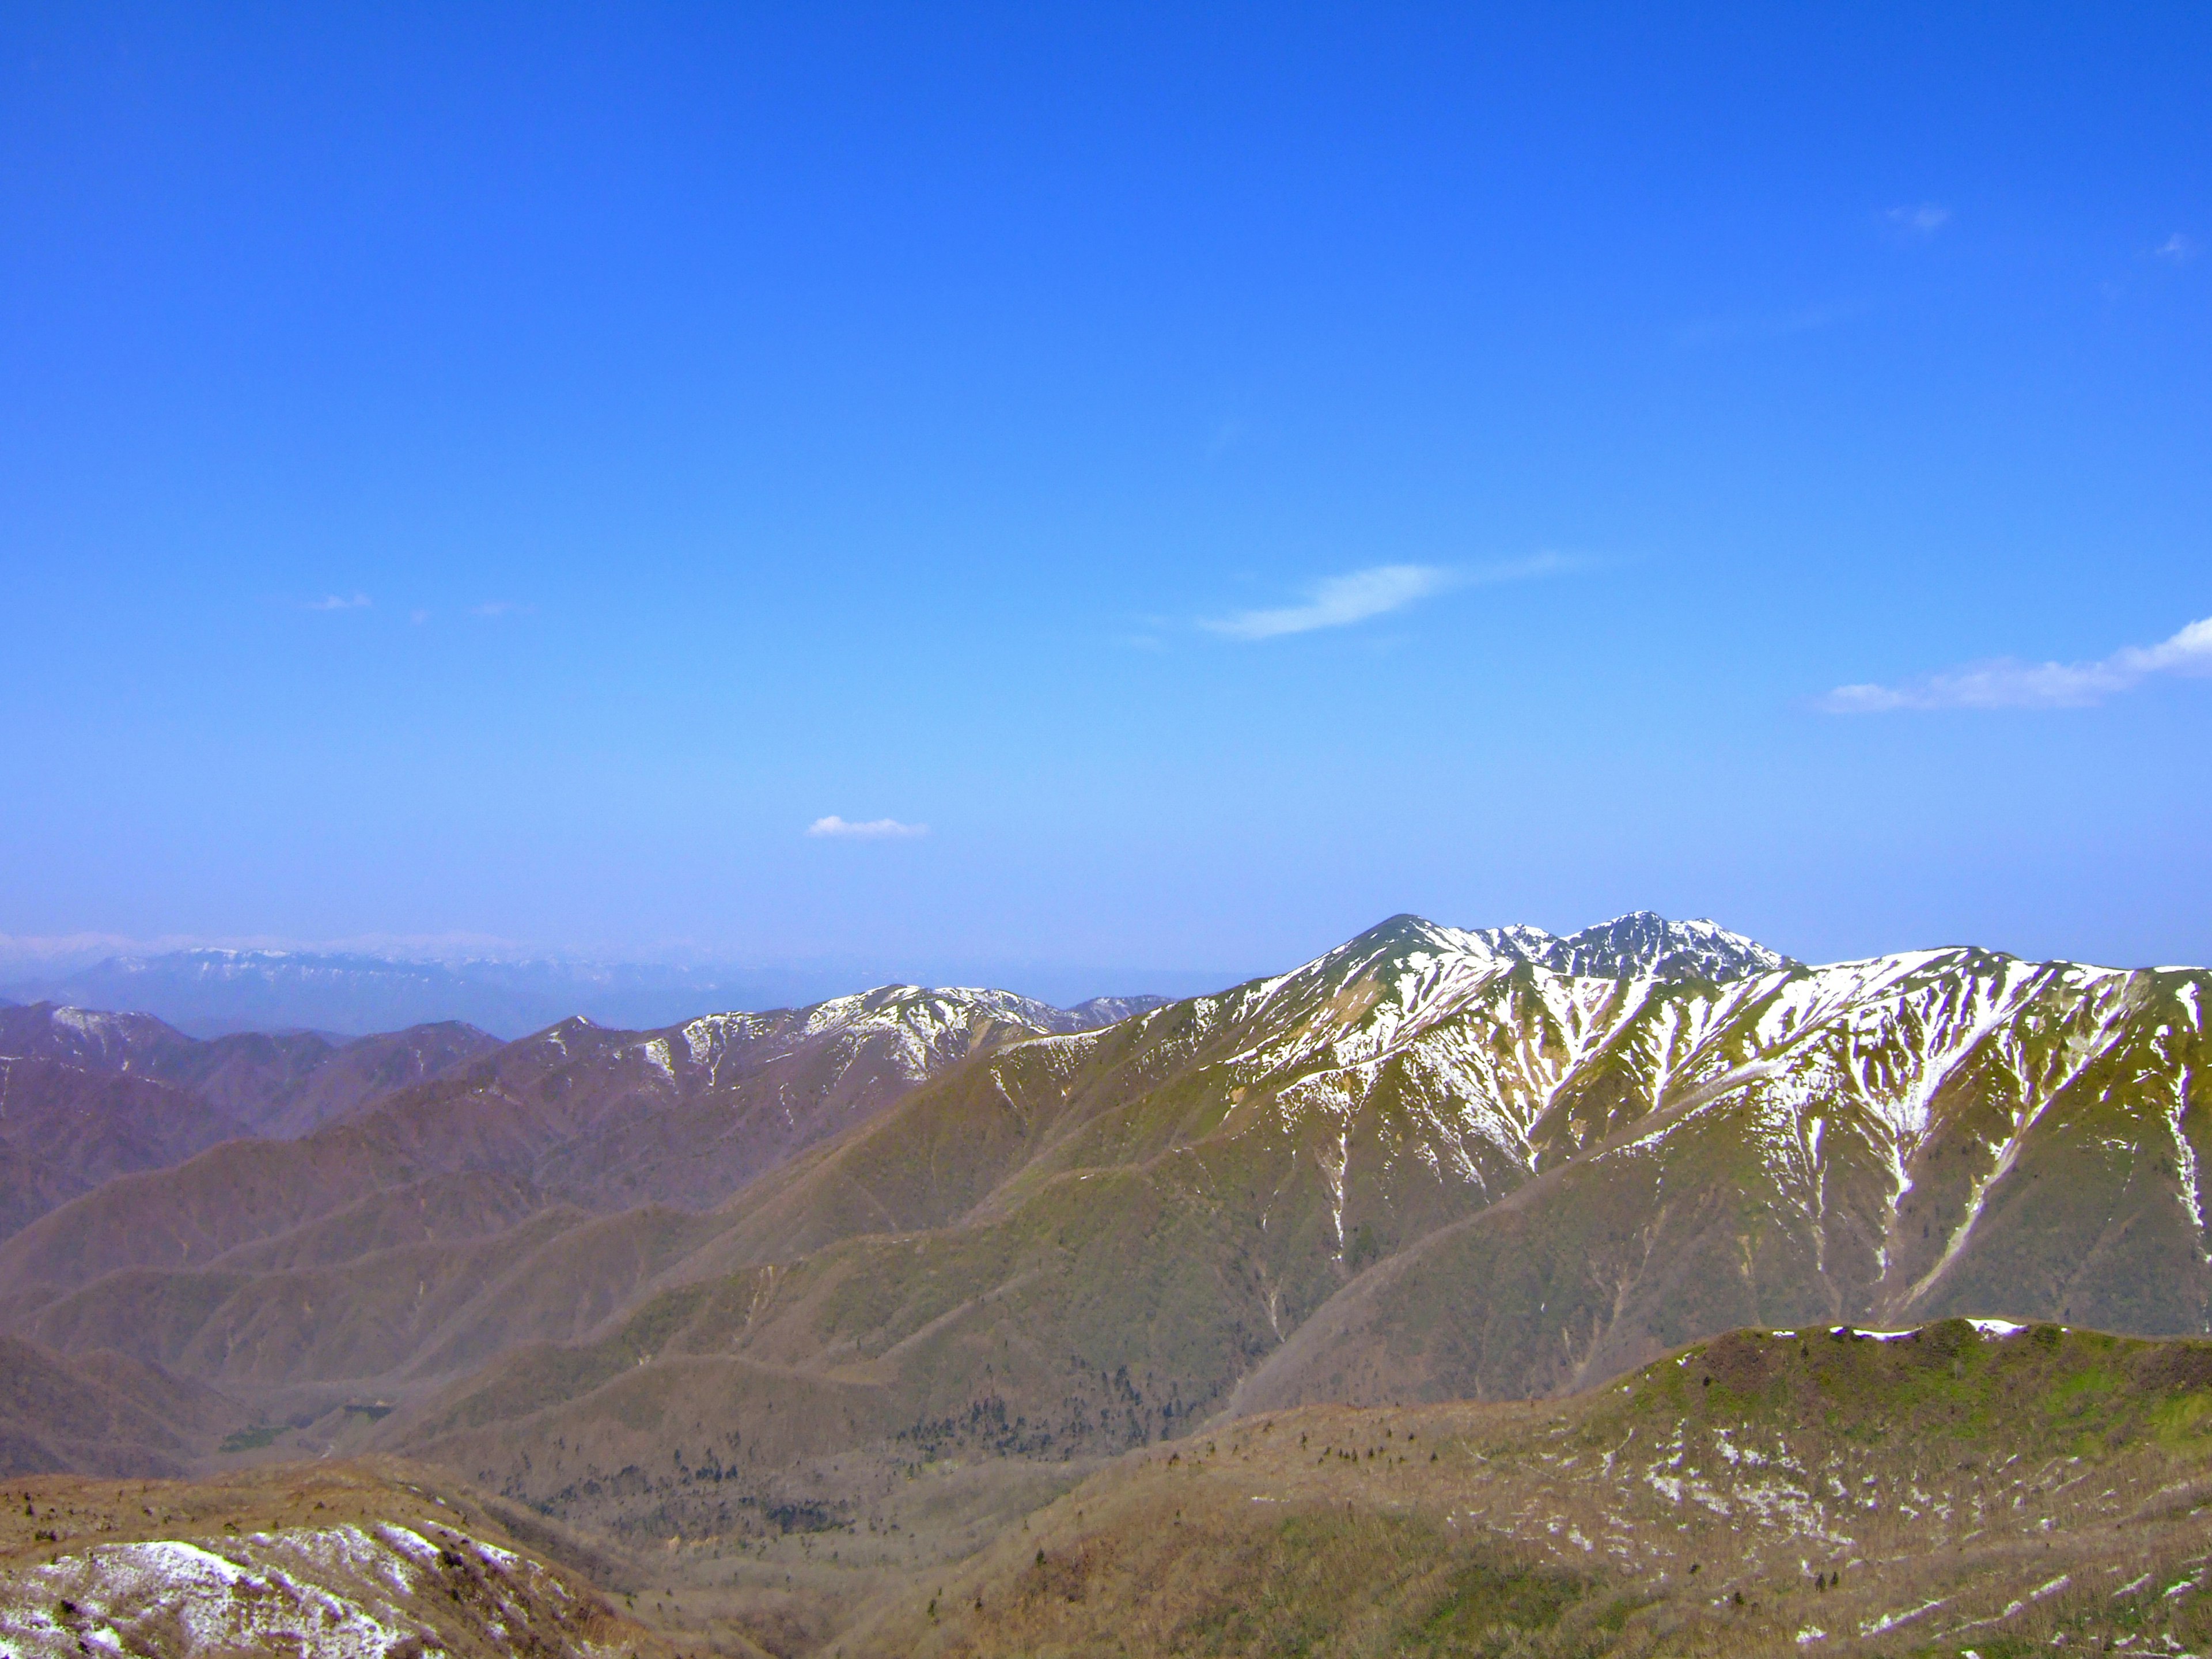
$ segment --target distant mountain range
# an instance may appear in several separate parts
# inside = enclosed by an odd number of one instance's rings
[[[203,1042],[150,1016],[37,1005],[0,1006],[0,1238],[112,1176],[177,1164],[209,1146],[242,1137],[302,1135],[371,1098],[439,1075],[499,1043],[473,1027],[447,1022],[338,1043],[313,1033],[240,1034]]]
[[[151,1014],[197,1036],[297,1030],[362,1035],[439,1022],[461,1022],[513,1039],[578,1014],[608,1026],[652,1030],[715,1010],[808,1004],[866,981],[850,967],[741,969],[549,960],[416,961],[368,954],[262,950],[192,949],[141,956],[113,956],[72,970],[0,986],[0,1006],[42,1001],[87,1009],[125,1009]],[[1098,1002],[1133,1008],[1141,999],[1109,998]],[[1170,989],[1189,975],[1160,975]],[[1061,971],[1039,975],[1055,984],[1069,978]]]

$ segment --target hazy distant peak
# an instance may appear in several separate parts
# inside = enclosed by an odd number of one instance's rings
[[[1082,1023],[1070,1029],[1079,1030],[1097,1029],[1169,1004],[1172,999],[1155,994],[1091,997],[1064,1011]]]

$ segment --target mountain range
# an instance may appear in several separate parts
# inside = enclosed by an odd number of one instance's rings
[[[1808,967],[1717,926],[1638,914],[1563,937],[1522,927],[1466,932],[1401,915],[1291,971],[1200,997],[1061,1010],[1005,992],[890,987],[792,1010],[710,1015],[638,1031],[569,1018],[505,1045],[450,1025],[344,1046],[293,1036],[199,1044],[155,1023],[44,1009],[0,1011],[13,1066],[69,1069],[82,1090],[155,1089],[166,1107],[72,1108],[141,1127],[145,1149],[82,1164],[81,1183],[0,1243],[0,1320],[18,1366],[191,1393],[202,1428],[146,1452],[148,1470],[359,1453],[401,1454],[624,1550],[672,1538],[812,1572],[815,1542],[863,1539],[907,1573],[967,1556],[1108,1462],[1275,1413],[1576,1396],[1729,1329],[2039,1320],[2161,1337],[2205,1334],[2212,1310],[2203,1185],[2207,972],[2038,963],[1964,947]],[[818,1634],[857,1583],[832,1576],[775,1614]],[[18,1432],[47,1468],[83,1437],[40,1432],[34,1411]]]
[[[510,1040],[579,1013],[611,1026],[649,1029],[681,1022],[705,1008],[759,1007],[822,999],[865,976],[852,965],[828,962],[780,967],[742,968],[483,956],[429,961],[349,951],[198,948],[137,954],[125,953],[33,973],[0,986],[0,1005],[45,1002],[87,1009],[127,1009],[151,1014],[198,1036],[307,1030],[357,1036],[419,1024],[463,1022]],[[1078,985],[1091,974],[1049,965],[1024,969],[1024,979],[1051,987]],[[1183,973],[1154,975],[1170,983],[1211,983]]]

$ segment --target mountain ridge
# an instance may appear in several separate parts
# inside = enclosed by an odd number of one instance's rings
[[[658,1030],[710,1011],[808,1006],[878,976],[867,969],[825,963],[787,969],[694,966],[545,957],[477,956],[431,959],[343,950],[198,947],[143,955],[112,955],[62,971],[26,975],[4,988],[14,1000],[140,1011],[210,1039],[240,1032],[325,1031],[359,1036],[456,1019],[515,1040],[579,1013],[619,1029]],[[1034,972],[1057,987],[1079,978],[1074,970],[1039,968]],[[1169,972],[1166,981],[1188,988],[1194,975]]]

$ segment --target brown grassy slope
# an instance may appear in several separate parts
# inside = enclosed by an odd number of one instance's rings
[[[535,1653],[671,1659],[669,1645],[616,1607],[564,1557],[575,1554],[539,1522],[509,1515],[431,1472],[385,1462],[278,1467],[208,1482],[118,1481],[50,1476],[15,1480],[0,1504],[0,1639],[28,1652],[76,1652],[77,1633],[107,1627],[134,1653],[301,1650],[299,1633],[331,1639],[344,1619],[370,1613],[396,1645],[367,1650],[420,1652],[434,1647],[459,1656]],[[245,1572],[237,1589],[191,1601],[184,1576],[164,1578],[162,1557],[138,1547],[179,1541]],[[198,1647],[185,1635],[196,1624],[203,1632]]]
[[[526,1342],[579,1340],[717,1229],[704,1218],[652,1203],[593,1215],[663,1186],[702,1200],[908,1088],[915,1065],[948,1063],[970,1047],[989,1048],[1015,1029],[983,1018],[947,1024],[964,994],[898,994],[850,999],[855,1024],[842,1028],[817,1012],[711,1018],[675,1033],[616,1033],[574,1022],[507,1048],[446,1081],[411,1090],[296,1144],[243,1143],[57,1217],[0,1261],[0,1281],[13,1279],[8,1323],[39,1340],[70,1350],[112,1346],[210,1382],[301,1423],[346,1397],[398,1397]]]
[[[1954,1321],[1899,1341],[1747,1332],[1720,1337],[1597,1392],[1543,1406],[1315,1407],[1212,1425],[1193,1440],[1128,1455],[926,1592],[905,1589],[839,1638],[850,1655],[1668,1654],[1978,1653],[1984,1657],[2119,1640],[2150,1650],[2212,1641],[2205,1517],[2212,1491],[2212,1344],[2135,1341],[2044,1327],[1999,1340]]]
[[[65,1356],[16,1339],[0,1337],[0,1474],[75,1470],[108,1475],[177,1476],[187,1471],[222,1438],[249,1420],[243,1407],[219,1395],[115,1352]]]
[[[15,1234],[47,1213],[120,1175],[167,1166],[246,1131],[242,1121],[185,1090],[141,1077],[89,1070],[54,1060],[0,1055],[0,1237]]]
[[[929,994],[853,999],[848,1026],[823,1025],[817,1010],[783,1011],[773,1016],[721,1016],[660,1033],[614,1032],[574,1019],[380,1100],[301,1141],[224,1146],[179,1168],[70,1206],[0,1249],[0,1296],[12,1300],[70,1290],[121,1268],[198,1269],[243,1246],[276,1237],[380,1194],[441,1176],[493,1172],[527,1182],[546,1201],[607,1211],[656,1201],[696,1206],[719,1202],[771,1164],[876,1111],[917,1081],[914,1067],[938,1068],[1024,1030],[986,1019],[946,1028]],[[402,1220],[384,1244],[420,1242],[421,1231]],[[926,1045],[900,1019],[931,1018]]]

